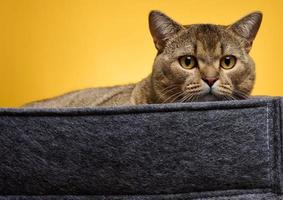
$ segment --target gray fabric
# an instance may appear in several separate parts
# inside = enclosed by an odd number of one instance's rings
[[[171,104],[100,108],[44,109],[0,109],[0,199],[98,199],[132,200],[165,199],[217,199],[221,200],[232,199],[278,199],[282,191],[281,139],[282,135],[282,99],[278,97],[259,97],[253,99],[238,101]]]
[[[8,196],[2,197],[0,195],[0,200],[41,200],[39,199],[46,200],[58,200],[56,199],[65,200],[186,200],[190,199],[197,200],[278,200],[279,197],[275,194],[271,193],[260,193],[235,195],[225,194],[222,193],[222,196],[217,196],[217,194],[211,193],[207,193],[206,195],[202,194],[201,196],[207,196],[205,197],[201,197],[199,198],[195,196],[197,195],[185,194],[177,194],[171,195],[173,194],[163,195],[132,195],[122,196],[124,195],[118,196],[63,196]]]

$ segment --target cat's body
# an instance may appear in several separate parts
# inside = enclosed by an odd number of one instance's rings
[[[105,106],[128,105],[135,105],[135,99],[133,93],[135,93],[138,87],[138,84],[129,84],[127,85],[122,85],[110,87],[90,88],[74,91],[65,94],[57,97],[38,101],[30,103],[25,105],[27,107],[36,107],[49,108],[72,107],[84,107]],[[143,102],[146,103],[148,102]]]
[[[50,108],[67,107],[84,107],[105,106],[128,105],[159,103],[182,102],[195,101],[222,100],[243,99],[248,97],[252,90],[255,79],[255,66],[253,61],[249,54],[252,44],[260,25],[262,17],[261,13],[255,12],[248,15],[230,26],[207,24],[181,25],[171,19],[162,13],[157,11],[152,11],[149,16],[149,26],[156,47],[158,52],[153,65],[153,71],[148,77],[137,83],[128,85],[100,88],[92,88],[71,92],[64,95],[49,99],[31,103],[26,105],[28,107],[46,107]]]
[[[70,92],[60,96],[53,98],[42,100],[35,102],[30,103],[25,105],[25,107],[55,108],[66,107],[87,107],[108,106],[127,105],[148,104],[156,102],[151,98],[154,96],[148,88],[150,87],[151,77],[148,77],[135,84],[122,85],[109,87],[91,88],[84,89]]]
[[[89,88],[75,91],[53,98],[30,103],[25,106],[30,107],[43,107],[47,108],[68,107],[86,107],[103,106],[128,105],[132,104],[131,101],[131,95],[136,84],[128,84],[130,85],[125,85],[109,87],[95,88]]]

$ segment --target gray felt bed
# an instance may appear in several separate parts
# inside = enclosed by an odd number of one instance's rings
[[[40,199],[113,200],[179,200],[192,199],[215,200],[265,199],[272,200],[279,199],[283,189],[282,174],[282,99],[278,97],[261,97],[247,100],[218,102],[171,104],[100,108],[38,109],[0,109],[0,200]]]

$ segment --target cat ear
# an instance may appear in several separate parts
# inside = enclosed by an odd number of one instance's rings
[[[182,29],[183,29],[183,26],[179,24],[161,12],[157,11],[151,11],[149,15],[149,26],[150,32],[153,38],[155,45],[155,46],[158,51],[162,51],[165,46],[166,42],[171,36],[175,34]]]
[[[248,53],[249,52],[251,48],[253,40],[254,40],[259,29],[262,19],[262,13],[258,11],[256,12],[250,13],[250,14],[244,17],[228,27],[228,29],[232,30],[235,33],[239,36],[245,39],[247,43],[246,45],[246,49]]]

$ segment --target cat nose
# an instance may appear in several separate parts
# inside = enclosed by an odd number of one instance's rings
[[[213,85],[218,79],[217,77],[205,77],[203,78],[202,78],[204,82],[206,82],[211,88]]]

